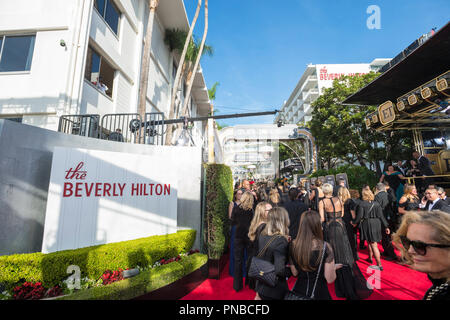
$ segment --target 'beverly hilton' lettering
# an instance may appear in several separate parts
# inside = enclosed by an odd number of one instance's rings
[[[123,197],[125,193],[127,193],[132,196],[153,196],[170,195],[171,189],[169,184],[158,184],[132,183],[129,191],[126,190],[126,183],[93,183],[79,182],[75,183],[69,182],[64,183],[63,197]]]

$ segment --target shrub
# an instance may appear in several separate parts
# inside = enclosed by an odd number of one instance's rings
[[[228,216],[228,208],[229,204],[232,200],[233,194],[233,184],[232,171],[228,166],[221,164],[206,164],[206,210],[204,220],[204,238],[206,243],[208,255],[211,259],[216,259],[220,258],[229,242],[229,228],[230,224]]]
[[[137,276],[113,283],[107,286],[94,287],[89,289],[80,291],[70,295],[57,298],[57,300],[123,300],[132,299],[138,297],[167,285],[191,273],[206,264],[208,259],[204,254],[197,253],[182,258],[181,260],[167,264],[142,272]]]
[[[69,276],[66,269],[71,265],[77,265],[80,269],[82,278],[87,277],[93,279],[98,279],[106,269],[115,270],[122,268],[133,268],[137,266],[146,266],[151,265],[165,257],[172,257],[190,250],[195,240],[196,230],[183,230],[176,233],[108,244],[46,254],[37,253],[0,256],[0,282],[6,285],[7,289],[11,289],[17,284],[21,284],[26,281],[31,282],[41,282],[43,286],[50,288],[60,283]]]

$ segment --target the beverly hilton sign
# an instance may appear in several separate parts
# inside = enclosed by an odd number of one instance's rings
[[[160,157],[82,149],[55,148],[52,165],[44,231],[43,252],[50,252],[134,239],[151,235],[173,233],[177,228],[177,179],[172,162]]]

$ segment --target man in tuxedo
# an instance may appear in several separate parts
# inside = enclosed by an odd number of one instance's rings
[[[287,210],[289,217],[290,224],[289,227],[289,234],[292,240],[296,238],[298,231],[300,219],[303,212],[308,211],[308,206],[301,201],[297,199],[298,193],[298,188],[291,188],[288,193],[289,201],[284,204],[284,208]]]
[[[421,202],[419,205],[420,208],[426,210],[424,211],[440,210],[445,212],[450,213],[450,206],[446,204],[446,202],[439,197],[437,189],[428,187],[425,192],[425,197],[423,197]]]
[[[435,174],[431,168],[431,164],[430,160],[416,151],[414,151],[412,155],[417,162],[418,169],[419,169],[421,173],[425,176],[431,176],[435,175]],[[427,178],[424,180],[425,188],[427,188],[430,184],[434,183],[432,178]]]
[[[375,201],[379,203],[383,211],[385,217],[389,224],[389,228],[393,228],[394,226],[392,207],[389,200],[389,196],[386,190],[384,183],[378,183],[376,186],[377,193],[375,196]],[[382,256],[384,256],[386,260],[397,260],[398,258],[395,253],[394,248],[391,242],[391,237],[383,231],[382,236],[382,242],[383,251]],[[394,228],[390,230],[395,230]]]
[[[406,176],[406,169],[405,169],[402,161],[400,159],[398,162],[397,160],[397,164],[393,167],[404,176]]]
[[[439,197],[448,205],[450,205],[450,198],[446,196],[446,191],[442,187],[438,187],[437,189]]]

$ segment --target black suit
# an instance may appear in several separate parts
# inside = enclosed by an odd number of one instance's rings
[[[420,157],[418,160],[418,168],[422,173],[423,175],[430,176],[435,174],[431,168],[431,163],[429,159],[424,156],[420,156]]]
[[[378,193],[375,197],[375,201],[379,203],[382,209],[384,217],[391,223],[389,227],[392,228],[392,220],[390,219],[392,216],[392,208],[389,200],[389,196],[387,192],[383,191]],[[382,241],[381,241],[384,252],[382,253],[386,256],[388,256],[394,258],[396,257],[395,253],[394,248],[391,242],[391,237],[384,232],[382,232]]]
[[[446,197],[446,198],[442,200],[448,205],[450,205],[450,197]]]
[[[285,237],[278,236],[269,246],[261,258],[274,264],[277,277],[277,281],[275,287],[270,287],[259,281],[256,284],[256,291],[262,299],[274,299],[279,300],[283,299],[287,291],[289,290],[286,278],[291,276],[286,267],[286,263],[288,254],[288,242]],[[264,235],[260,235],[258,242],[258,247],[260,251],[273,236]]]
[[[292,201],[288,201],[284,206],[288,213],[290,222],[289,231],[289,235],[291,236],[292,240],[296,238],[298,231],[300,219],[303,212],[308,211],[308,206],[299,200],[296,200]]]
[[[450,213],[450,206],[446,204],[445,200],[439,199],[432,208],[431,211],[436,210],[440,210],[445,212]],[[432,203],[432,201],[427,201],[426,205],[424,209],[426,211],[428,211],[430,206]]]
[[[418,160],[418,168],[423,175],[427,176],[431,176],[435,175],[435,174],[431,168],[431,163],[429,159],[424,156],[420,156]],[[430,185],[434,183],[434,179],[432,178],[425,178],[423,181],[423,186],[425,189]]]

